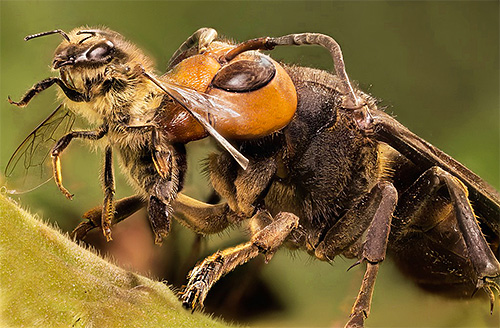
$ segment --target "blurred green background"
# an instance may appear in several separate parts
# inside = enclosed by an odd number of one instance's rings
[[[53,75],[50,70],[53,51],[60,41],[58,35],[24,42],[25,35],[58,28],[68,31],[78,26],[107,26],[121,33],[142,48],[156,60],[158,71],[162,72],[170,56],[193,31],[203,26],[215,27],[221,34],[239,41],[261,36],[277,36],[297,32],[320,32],[333,36],[342,46],[348,73],[365,90],[382,100],[388,111],[409,128],[460,161],[498,189],[500,185],[499,164],[500,151],[499,124],[499,1],[371,2],[318,2],[292,1],[233,2],[105,1],[1,1],[0,69],[0,167],[2,173],[11,154],[27,134],[57,106],[54,89],[48,90],[35,98],[27,108],[19,110],[6,101],[8,95],[17,100],[36,82]],[[317,261],[304,254],[281,251],[260,273],[284,305],[284,310],[250,318],[245,321],[253,326],[338,326],[344,324],[358,290],[363,272],[361,267],[345,272],[352,261],[339,258],[331,265]],[[368,327],[498,326],[500,306],[491,317],[487,300],[448,301],[419,291],[386,261],[379,273]],[[76,195],[73,202],[66,201],[52,182],[18,199],[22,205],[65,230],[71,230],[79,221],[80,214],[103,201],[99,175],[101,154],[92,152],[80,142],[74,142],[62,157],[65,186]],[[319,47],[279,48],[272,53],[274,59],[331,70],[332,64],[328,53]],[[189,146],[190,168],[186,193],[202,199],[210,193],[207,181],[197,173],[209,141],[201,141]],[[154,262],[168,246],[154,247],[151,240],[145,239],[145,255],[136,255]],[[240,234],[213,236],[209,248],[237,243]],[[130,195],[131,191],[117,168],[117,197]],[[112,248],[129,244],[126,236],[120,237],[117,231]],[[146,274],[160,276],[160,271],[146,266],[135,269]],[[130,222],[132,229],[147,228],[142,217]],[[184,229],[176,229],[178,234],[192,240],[192,234]],[[125,257],[123,266],[132,266]]]

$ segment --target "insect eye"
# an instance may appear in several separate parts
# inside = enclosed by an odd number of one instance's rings
[[[86,56],[88,60],[97,61],[99,61],[109,56],[113,50],[114,49],[114,45],[113,43],[109,41],[105,41],[105,42],[100,43],[92,47],[87,51]]]
[[[263,56],[261,56],[252,60],[239,60],[224,67],[217,73],[212,82],[213,86],[231,92],[247,92],[259,89],[266,85],[272,80],[276,73],[276,69],[272,62]]]

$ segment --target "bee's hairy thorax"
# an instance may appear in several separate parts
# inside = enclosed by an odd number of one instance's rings
[[[154,85],[135,70],[118,69],[114,66],[107,66],[103,68],[79,70],[78,69],[61,75],[68,81],[69,86],[85,94],[88,101],[76,102],[70,100],[62,94],[61,97],[71,109],[85,118],[92,124],[105,124],[109,127],[108,138],[110,143],[143,146],[146,138],[141,136],[147,134],[147,130],[142,127],[152,124],[152,120],[161,108],[164,95],[159,93]]]

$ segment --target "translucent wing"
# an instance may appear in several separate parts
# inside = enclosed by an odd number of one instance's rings
[[[201,123],[211,136],[215,138],[231,155],[240,165],[244,169],[248,167],[249,160],[243,155],[221,135],[216,130],[213,126],[214,124],[213,119],[215,115],[230,117],[237,117],[241,115],[234,110],[230,109],[232,104],[221,99],[204,93],[199,93],[189,89],[176,86],[172,84],[164,84],[160,86],[178,103],[187,110]]]
[[[162,81],[162,86],[169,90],[168,94],[174,98],[181,106],[186,107],[202,116],[213,125],[211,121],[217,117],[229,118],[233,117],[236,118],[241,116],[236,105],[231,102],[216,96],[199,92],[193,89],[171,83],[166,83]]]
[[[229,117],[237,117],[241,115],[236,111],[232,109],[231,103],[227,102],[222,99],[187,88],[158,80],[155,76],[143,71],[143,74],[153,82],[176,102],[184,108],[206,129],[209,134],[217,140],[222,147],[226,149],[244,170],[248,167],[249,160],[242,154],[213,127],[213,123],[210,115],[215,113]]]
[[[20,145],[13,154],[8,163],[5,170],[5,175],[7,179],[7,192],[14,194],[21,194],[35,189],[44,184],[52,179],[52,171],[50,151],[60,137],[67,133],[72,127],[75,120],[74,114],[65,107],[60,105],[41,123],[36,127]]]

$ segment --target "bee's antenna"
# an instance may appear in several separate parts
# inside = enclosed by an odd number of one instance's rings
[[[23,40],[27,41],[31,39],[36,38],[43,36],[54,34],[60,34],[66,41],[70,42],[70,40],[68,36],[63,30],[58,29],[56,30],[48,31],[26,36]]]
[[[88,39],[97,35],[97,31],[95,30],[82,30],[75,33],[78,35],[84,34],[88,34],[90,35],[80,40],[79,43],[80,44],[87,40]]]
[[[97,35],[110,36],[111,34],[107,31],[95,29],[90,29],[92,30],[81,30],[76,33],[77,35],[88,34],[90,35],[86,37],[79,41],[80,44],[87,40],[88,39]]]

